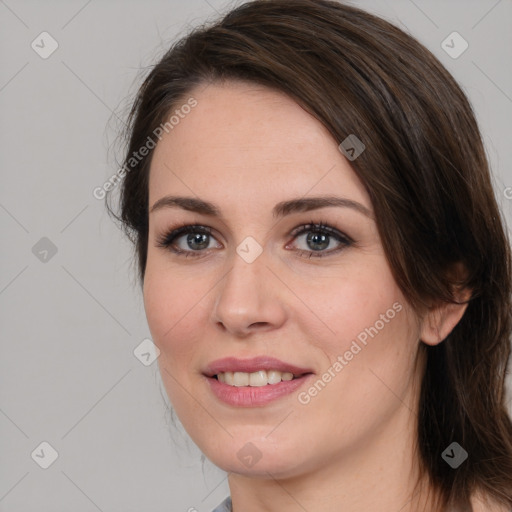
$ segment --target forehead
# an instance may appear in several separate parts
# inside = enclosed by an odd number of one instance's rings
[[[236,200],[248,207],[258,199],[274,197],[276,201],[288,197],[304,196],[311,192],[349,195],[371,208],[369,199],[361,182],[338,148],[338,144],[323,125],[285,94],[259,85],[242,82],[227,82],[199,86],[189,94],[198,104],[181,118],[169,133],[165,133],[155,149],[150,170],[150,204],[166,193],[194,194],[203,198]]]

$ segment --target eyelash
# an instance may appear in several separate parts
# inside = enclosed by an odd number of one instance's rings
[[[332,237],[337,241],[342,244],[342,247],[328,251],[312,251],[298,249],[299,257],[307,257],[302,255],[307,254],[309,258],[314,257],[322,258],[337,253],[350,246],[354,243],[351,238],[325,223],[323,221],[317,222],[311,221],[310,223],[299,226],[293,230],[290,234],[295,239],[303,234],[311,232],[316,234],[325,235]],[[177,249],[174,245],[175,240],[180,237],[187,234],[196,233],[212,235],[212,231],[211,227],[194,224],[183,224],[167,231],[157,240],[157,246],[168,250],[180,256],[197,258],[202,257],[207,250],[197,250],[199,251]]]

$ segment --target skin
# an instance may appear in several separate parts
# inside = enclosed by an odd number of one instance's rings
[[[435,344],[446,337],[463,315],[466,306],[433,306],[421,319],[410,308],[393,278],[382,247],[368,193],[326,129],[295,102],[279,92],[239,81],[199,87],[191,93],[199,104],[157,144],[151,165],[149,187],[149,208],[166,194],[200,198],[218,204],[223,217],[216,218],[174,207],[158,209],[149,215],[148,257],[144,285],[144,303],[151,334],[161,353],[158,360],[163,383],[181,422],[199,448],[216,465],[228,472],[234,512],[280,511],[339,512],[342,503],[344,512],[418,510],[423,494],[410,501],[418,473],[414,449],[419,372],[415,362],[420,343]],[[306,406],[298,401],[298,391],[262,407],[236,408],[216,400],[202,374],[206,365],[219,358],[234,356],[240,358],[269,355],[299,366],[311,368],[317,380],[367,327],[373,326],[396,302],[403,307]],[[185,257],[158,246],[157,240],[179,223],[198,224],[213,228],[209,244],[199,258]],[[276,221],[270,211],[279,201],[328,194],[355,200],[373,213],[368,216],[349,208],[329,207],[307,212],[297,212]],[[332,237],[324,253],[342,248],[321,258],[301,256],[298,250],[314,252],[306,237],[290,235],[294,227],[322,221],[354,240],[353,245],[343,246]],[[263,248],[262,254],[249,264],[236,253],[237,246],[249,235]],[[250,441],[261,452],[261,460],[247,468],[236,455]],[[174,241],[182,250],[194,252],[185,235]]]

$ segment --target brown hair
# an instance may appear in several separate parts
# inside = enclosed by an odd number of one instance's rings
[[[512,424],[506,410],[504,384],[510,351],[511,317],[511,261],[510,246],[494,194],[481,136],[471,107],[461,88],[434,55],[412,37],[385,20],[353,7],[329,0],[255,0],[235,8],[218,21],[199,27],[173,45],[152,69],[139,90],[129,117],[128,144],[124,165],[128,171],[120,189],[120,216],[109,210],[120,222],[135,246],[141,284],[144,280],[148,235],[148,182],[152,151],[135,165],[129,160],[197,85],[230,79],[246,80],[285,92],[326,127],[338,143],[355,133],[367,148],[351,165],[370,194],[383,247],[395,279],[408,301],[419,311],[432,301],[456,302],[453,291],[458,284],[473,291],[463,318],[443,342],[436,346],[419,345],[425,359],[418,418],[418,454],[423,476],[427,476],[442,508],[449,504],[470,510],[469,498],[477,491],[512,507]],[[468,460],[453,470],[440,455],[455,440],[469,453]],[[466,274],[457,278],[452,271],[455,264],[462,264]]]

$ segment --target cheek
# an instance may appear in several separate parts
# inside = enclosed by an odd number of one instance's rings
[[[404,298],[385,264],[380,261],[374,261],[363,269],[352,267],[352,272],[346,271],[340,272],[335,279],[323,282],[324,286],[309,287],[309,291],[304,289],[302,293],[313,306],[315,316],[321,320],[325,328],[321,337],[325,350],[330,356],[342,354],[351,347],[352,341],[358,341],[362,347],[369,345],[369,340],[380,338],[404,338],[400,333],[405,315]]]
[[[164,270],[158,272],[154,267],[148,269],[144,281],[144,304],[148,323],[153,341],[160,351],[158,361],[159,371],[169,399],[181,420],[187,424],[195,418],[201,417],[202,412],[196,401],[190,399],[190,394],[185,391],[193,388],[193,371],[197,366],[198,343],[201,337],[201,323],[205,321],[199,318],[204,312],[204,306],[201,305],[200,298],[204,296],[206,291],[198,290],[196,280],[183,280]]]
[[[194,337],[201,322],[200,318],[205,312],[201,300],[206,292],[201,286],[202,280],[192,279],[182,279],[166,271],[148,267],[144,282],[144,305],[148,323],[154,342],[161,351],[161,355],[169,366],[185,369],[184,363],[191,360],[194,353]]]
[[[337,306],[325,308],[326,322],[336,334],[322,337],[322,342],[316,345],[326,355],[326,361],[318,380],[302,397],[302,403],[307,402],[330,418],[326,420],[354,432],[364,424],[370,429],[402,405],[402,400],[409,402],[407,395],[415,370],[414,361],[418,346],[415,317],[396,284],[387,274],[374,274],[372,279],[353,279],[343,287],[343,292],[329,297]]]
[[[315,311],[329,330],[323,329],[321,337],[311,336],[310,341],[325,355],[322,370],[328,383],[325,387],[320,383],[317,391],[311,389],[311,395],[323,394],[316,404],[328,407],[330,402],[344,404],[340,410],[359,410],[362,403],[376,410],[390,401],[396,400],[393,393],[404,394],[414,373],[414,359],[417,349],[417,326],[414,322],[414,316],[387,267],[383,265],[368,266],[365,272],[346,274],[337,289],[331,285],[321,293],[319,288],[311,298],[316,307]]]

